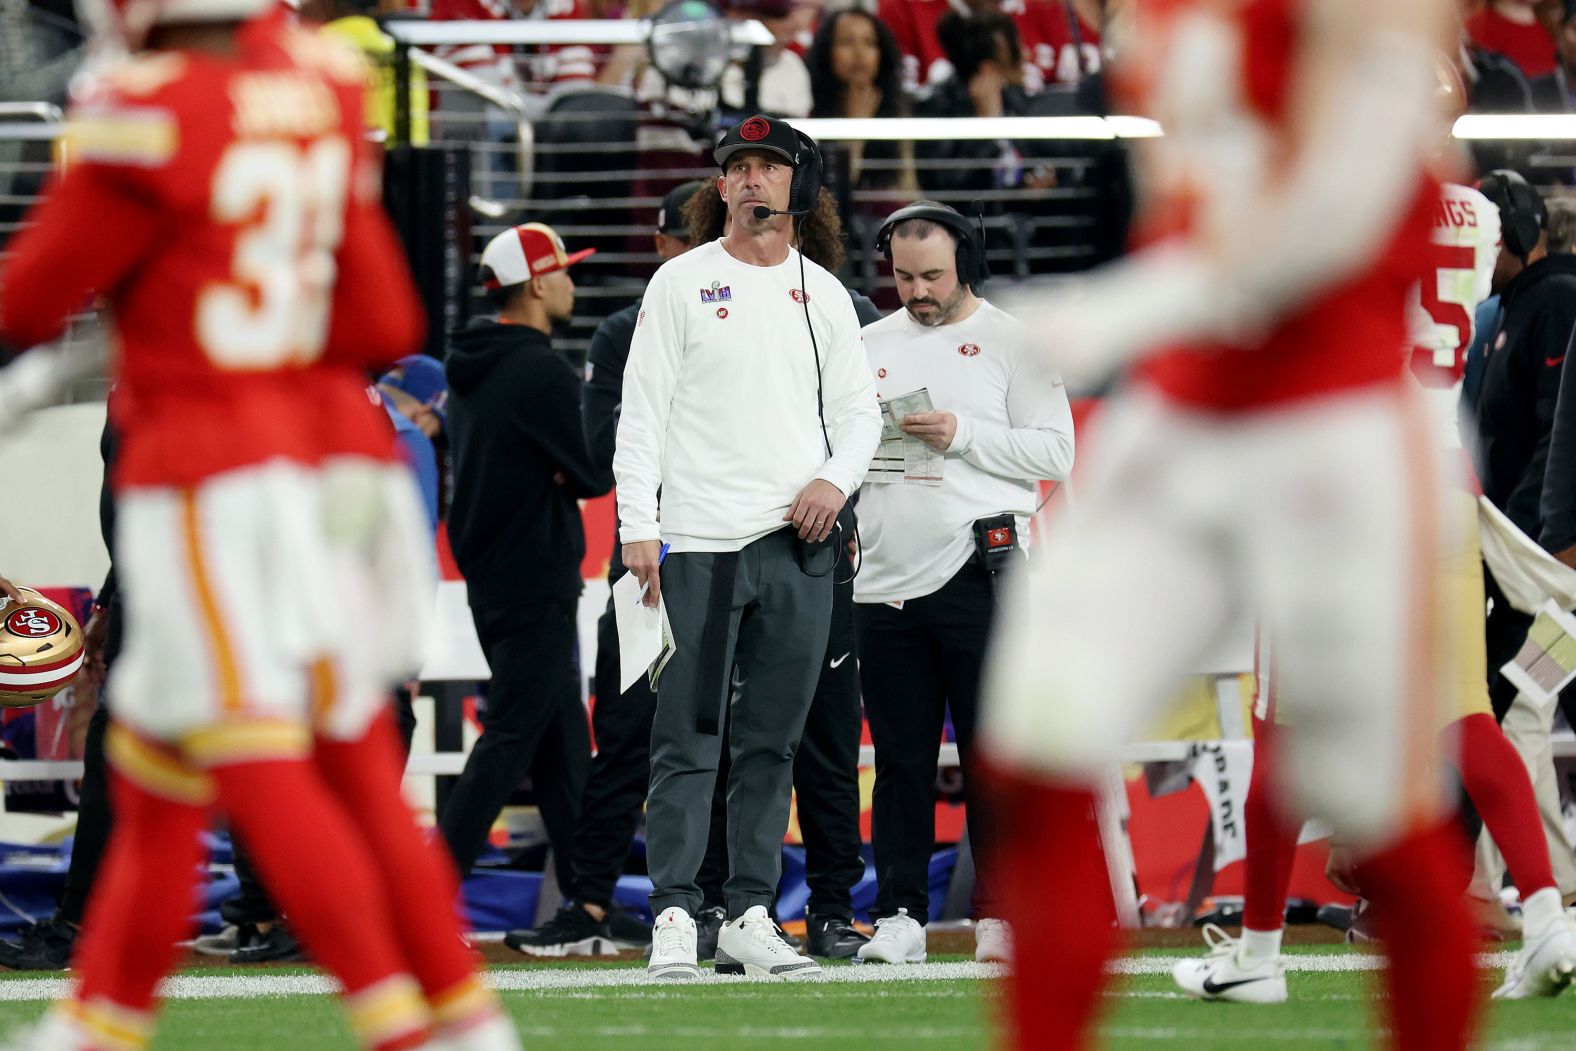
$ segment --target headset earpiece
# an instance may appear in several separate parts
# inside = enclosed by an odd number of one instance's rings
[[[1513,170],[1504,169],[1489,173],[1479,182],[1479,189],[1499,209],[1504,247],[1513,255],[1523,260],[1527,259],[1536,248],[1540,236],[1547,227],[1548,219],[1547,207],[1539,191]]]
[[[791,183],[787,211],[810,213],[816,208],[823,179],[823,161],[815,142],[804,133],[795,129],[799,144],[799,150],[797,154]]]
[[[937,202],[919,202],[900,209],[889,216],[878,232],[874,249],[890,262],[892,233],[896,226],[906,221],[923,219],[936,223],[949,230],[956,238],[955,258],[958,280],[976,290],[989,276],[984,247],[983,224],[975,225],[955,209]]]

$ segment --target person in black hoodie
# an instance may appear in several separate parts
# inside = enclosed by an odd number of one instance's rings
[[[509,794],[530,773],[563,886],[569,883],[570,844],[591,756],[585,712],[580,700],[576,623],[585,542],[577,499],[601,495],[611,489],[611,471],[588,452],[581,414],[581,381],[570,364],[551,347],[552,326],[571,317],[575,290],[567,268],[595,250],[568,253],[552,228],[532,222],[507,230],[490,241],[482,255],[480,281],[499,313],[451,334],[446,366],[451,394],[449,415],[454,465],[454,491],[449,520],[450,545],[465,580],[478,638],[492,672],[480,736],[438,821],[461,874],[468,874]]]
[[[1483,179],[1479,189],[1500,209],[1505,238],[1494,280],[1494,290],[1502,296],[1503,320],[1498,334],[1487,350],[1473,413],[1475,428],[1473,458],[1484,496],[1535,541],[1544,535],[1543,498],[1560,385],[1568,346],[1576,326],[1576,255],[1548,254],[1548,211],[1537,191],[1514,171],[1494,171]],[[1484,582],[1492,607],[1487,624],[1487,652],[1491,697],[1497,718],[1502,718],[1515,698],[1516,688],[1496,671],[1519,650],[1532,618],[1512,608],[1489,572]]]

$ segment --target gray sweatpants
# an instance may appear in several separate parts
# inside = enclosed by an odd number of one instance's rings
[[[717,735],[734,676],[729,739],[731,766],[727,788],[729,877],[723,893],[730,919],[756,904],[770,906],[780,874],[782,845],[789,816],[793,764],[827,644],[832,604],[832,576],[811,577],[799,570],[792,531],[783,528],[734,553],[679,552],[668,557],[661,570],[662,592],[677,649],[658,682],[658,700],[651,742],[651,779],[647,810],[648,867],[654,886],[650,899],[655,914],[675,905],[693,915],[702,905],[702,893],[695,880],[706,851],[714,786],[723,738]],[[734,559],[732,589],[724,586]]]

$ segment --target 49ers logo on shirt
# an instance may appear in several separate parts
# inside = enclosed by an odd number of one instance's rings
[[[973,357],[977,356],[981,353],[981,349],[978,345],[971,343],[966,343],[961,345],[958,349],[959,354],[965,357]]]
[[[29,638],[43,638],[60,632],[64,626],[58,616],[46,609],[29,606],[16,610],[6,618],[6,628],[14,635]]]
[[[790,290],[790,295],[794,302],[801,304],[806,304],[809,300],[809,296],[804,290],[797,288]]]

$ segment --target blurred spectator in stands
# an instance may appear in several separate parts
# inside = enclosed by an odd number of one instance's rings
[[[1513,61],[1528,78],[1542,77],[1552,72],[1556,66],[1554,38],[1548,24],[1539,16],[1548,10],[1548,5],[1534,0],[1491,0],[1465,19],[1466,30],[1474,46],[1503,55]]]
[[[1050,83],[1071,84],[1100,69],[1100,33],[1086,13],[1080,13],[1069,0],[927,0],[880,0],[877,12],[881,21],[890,27],[904,56],[903,84],[908,92],[922,95],[949,78],[954,66],[939,40],[938,23],[947,13],[1000,13],[1013,21],[1022,44],[1022,76],[1013,79],[1031,93]]]
[[[1576,112],[1576,0],[1563,0],[1556,39],[1557,66],[1552,72],[1531,82],[1530,89],[1533,110],[1542,113],[1565,113]]]
[[[1532,112],[1531,95],[1527,79],[1515,63],[1503,55],[1477,47],[1463,27],[1460,49],[1457,54],[1457,69],[1466,88],[1468,100],[1467,112],[1494,114]],[[1468,145],[1478,173],[1505,168],[1522,169],[1531,151],[1529,144],[1517,141],[1498,141],[1478,139]]]
[[[437,55],[472,74],[494,87],[518,92],[523,86],[514,58],[514,50],[510,45],[477,43],[471,44],[442,45],[434,49]],[[507,21],[512,17],[512,10],[507,0],[432,0],[430,18],[434,21],[454,20]],[[442,102],[445,108],[456,109],[455,101],[445,97]],[[447,95],[462,96],[463,92],[451,91]]]
[[[914,108],[920,117],[994,117],[1026,115],[1029,97],[1013,80],[1022,56],[1015,26],[1007,16],[991,12],[962,15],[954,11],[942,17],[936,29],[954,73]],[[915,143],[920,186],[932,194],[962,193],[1011,188],[1040,188],[1053,183],[1054,176],[1028,170],[1020,146],[1009,140],[932,140]]]
[[[815,100],[810,115],[817,118],[863,118],[907,116],[910,108],[901,86],[903,56],[890,29],[867,11],[851,7],[824,20],[813,39],[805,59]],[[885,140],[855,141],[835,144],[825,152],[840,148],[847,156],[847,179],[851,191],[893,191],[904,197],[917,196],[918,186],[914,171],[912,143]]]
[[[1039,87],[1071,86],[1100,71],[1102,55],[1098,19],[1090,20],[1084,17],[1071,0],[1010,0],[1001,6],[1002,12],[1011,16],[1017,25],[1027,65],[1039,79]],[[1027,79],[1024,86],[1032,92],[1037,86]]]
[[[396,145],[396,112],[395,43],[372,16],[379,9],[376,0],[303,0],[300,10],[302,20],[321,23],[324,34],[341,40],[360,50],[371,64],[371,76],[368,87],[367,126],[380,132],[386,144]],[[429,100],[426,73],[412,62],[410,70],[410,145],[425,145],[429,140]]]
[[[799,36],[814,26],[821,9],[819,0],[731,0],[725,9],[730,18],[757,19],[772,33],[775,41],[771,45],[751,48],[742,61],[730,67],[721,84],[723,107],[744,114],[764,113],[784,117],[802,117],[811,114],[812,88],[810,75],[795,45]]]

